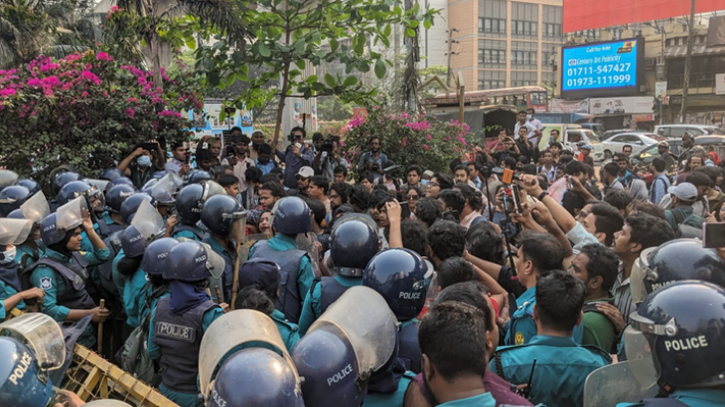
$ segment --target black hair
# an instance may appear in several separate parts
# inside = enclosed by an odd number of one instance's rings
[[[460,158],[453,158],[449,163],[449,168],[452,173],[456,173],[455,172],[458,166],[462,165],[462,162]]]
[[[652,164],[658,173],[659,172],[664,172],[666,167],[666,161],[659,157],[657,157],[653,159]]]
[[[528,156],[524,155],[520,155],[517,160],[517,164],[520,163],[525,164],[529,163],[529,159]]]
[[[566,166],[565,173],[568,175],[586,174],[588,172],[587,171],[582,162],[572,160],[572,161],[568,162]]]
[[[246,145],[248,145],[251,141],[249,137],[245,134],[243,134],[238,137],[236,142],[240,142]]]
[[[271,170],[270,170],[269,174],[273,174],[277,176],[279,181],[283,180],[284,176],[284,174],[282,168],[278,167],[276,167]]]
[[[219,177],[218,181],[217,182],[223,187],[229,187],[236,184],[239,184],[239,181],[237,177],[233,175],[227,174],[222,173]]]
[[[539,278],[536,285],[536,310],[540,323],[544,326],[552,328],[562,332],[571,332],[579,321],[586,294],[586,289],[584,283],[572,275],[562,270],[553,270],[545,276]]]
[[[412,164],[414,165],[410,165],[406,170],[406,177],[411,171],[415,171],[419,177],[421,177],[423,172],[422,168],[418,165]]]
[[[270,172],[271,173],[265,174],[259,179],[259,183],[264,184],[268,183],[269,182],[275,182],[279,184],[281,179],[278,175],[278,174]]]
[[[478,172],[480,172],[482,168],[482,165],[477,161],[470,161],[465,165],[470,166],[474,166],[474,169]],[[484,157],[486,156],[484,155],[480,155]],[[478,159],[478,155],[476,158]],[[470,173],[470,168],[469,171]]]
[[[603,200],[604,202],[608,203],[616,208],[621,211],[624,211],[628,205],[632,202],[633,199],[625,190],[619,189],[617,190],[612,190],[608,191]]]
[[[272,147],[265,143],[261,143],[257,148],[257,153],[260,154],[271,154],[272,152]]]
[[[342,203],[344,204],[348,202],[350,193],[352,188],[350,185],[345,182],[335,182],[330,185],[329,191],[336,191],[341,198]]]
[[[379,184],[377,184],[373,186],[373,192],[374,194],[377,190],[378,191],[384,192],[389,195],[388,191],[389,191],[387,187],[385,185]]]
[[[652,216],[642,212],[638,212],[632,214],[626,218],[625,222],[631,228],[630,243],[638,243],[642,245],[642,250],[652,247],[656,247],[675,238],[675,234],[668,222],[663,219]]]
[[[617,175],[619,171],[619,167],[617,163],[615,162],[610,162],[603,166],[601,171],[605,172],[611,176],[617,176]]]
[[[369,137],[368,142],[369,145],[372,144],[373,141],[377,139],[382,146],[382,141],[381,137],[373,135]]]
[[[433,175],[437,180],[441,190],[450,189],[453,187],[454,183],[454,179],[448,174],[440,172],[438,172]]]
[[[466,242],[465,238],[466,234],[465,228],[458,224],[451,221],[439,220],[432,225],[428,231],[428,240],[434,256],[443,261],[449,258],[463,255],[465,248]]]
[[[542,190],[548,190],[549,186],[549,182],[547,177],[545,175],[541,174],[535,174],[539,184]]]
[[[624,222],[623,216],[617,208],[605,202],[601,202],[592,206],[591,213],[596,217],[595,226],[595,231],[606,234],[604,245],[611,246],[614,238],[614,234],[622,229]]]
[[[717,178],[720,176],[725,176],[725,174],[722,168],[713,166],[700,166],[695,169],[694,172],[700,172],[704,173],[709,176],[712,181],[712,186],[716,186]]]
[[[566,170],[567,164],[568,164],[574,161],[573,157],[570,153],[568,154],[563,154],[568,151],[564,150],[563,150],[559,157],[558,166],[562,167],[566,174]]]
[[[297,126],[295,127],[293,127],[290,131],[290,135],[297,131],[301,131],[304,139],[305,138],[306,140],[306,131],[303,127]]]
[[[536,165],[532,163],[528,163],[530,164],[525,164],[523,169],[523,173],[531,175],[535,175],[537,174]]]
[[[495,315],[491,315],[492,313],[484,296],[487,296],[489,292],[488,287],[478,281],[469,281],[461,282],[450,285],[441,291],[435,299],[435,303],[458,302],[473,306],[482,311],[485,316],[486,328],[487,331],[493,331],[495,321]]]
[[[438,200],[430,198],[420,198],[416,203],[416,218],[422,221],[430,227],[438,220],[441,214],[442,210],[440,202]]]
[[[442,262],[437,269],[437,282],[440,288],[444,289],[454,284],[462,282],[471,281],[475,279],[475,272],[471,264],[461,257],[451,257]]]
[[[665,219],[665,213],[664,208],[659,207],[658,205],[650,202],[638,200],[634,200],[632,204],[632,211],[637,212],[646,213],[657,218],[661,219]]]
[[[312,177],[311,176],[310,182],[316,186],[316,187],[320,187],[323,188],[323,195],[327,196],[329,191],[330,185],[330,180],[329,180],[325,177],[320,175],[316,175]]]
[[[480,376],[482,381],[486,372],[487,366],[486,358],[482,357],[486,352],[486,329],[485,314],[476,307],[458,302],[445,302],[434,305],[422,320],[419,325],[418,339],[421,353],[427,356],[430,362],[443,379],[449,382],[464,374],[472,374]]]
[[[429,257],[430,255],[426,227],[424,223],[420,221],[411,219],[403,219],[400,224],[403,247],[413,251],[424,257]]]
[[[527,113],[527,111],[525,110],[522,110],[518,111],[517,115],[523,114],[526,115]]]
[[[561,204],[563,208],[567,210],[572,216],[576,216],[576,210],[581,211],[587,204],[585,200],[581,195],[576,192],[572,190],[568,190],[563,194]]]
[[[407,192],[408,191],[412,190],[417,192],[419,199],[423,197],[425,195],[422,189],[418,186],[408,186]],[[406,196],[405,198],[407,198]]]
[[[515,169],[517,160],[512,157],[506,157],[503,161],[504,168],[505,167],[509,169]]]
[[[563,150],[563,145],[559,142],[552,142],[551,144],[550,142],[550,147],[554,147],[554,146],[559,148],[559,150]]]
[[[370,199],[370,208],[377,208],[380,203],[386,201],[391,198],[387,188],[383,185],[380,185],[384,188],[375,188],[371,194]]]
[[[366,188],[361,185],[355,185],[350,192],[349,197],[349,203],[363,212],[369,208],[372,197]]]
[[[686,177],[685,182],[691,183],[696,187],[704,186],[709,188],[713,187],[714,183],[710,176],[704,172],[695,170]]]
[[[335,167],[333,171],[333,174],[343,174],[344,177],[347,177],[348,173],[348,169],[345,166],[339,165]]]
[[[503,265],[504,259],[504,249],[500,236],[489,222],[479,222],[468,230],[467,234],[468,250],[471,255],[480,259]]]
[[[466,203],[466,199],[460,191],[451,189],[441,191],[438,198],[444,202],[446,206],[446,210],[449,206],[453,210],[458,212],[458,215],[460,215],[464,208]]]
[[[474,188],[467,184],[463,183],[459,183],[454,186],[454,190],[458,190],[462,195],[471,208],[475,211],[480,211],[483,207],[483,199],[481,193]]]
[[[358,183],[363,183],[361,182],[366,179],[369,181],[367,182],[373,183],[374,179],[374,177],[372,173],[368,171],[365,171],[361,173],[358,180]]]
[[[519,254],[525,261],[531,261],[541,277],[550,271],[562,268],[562,264],[564,259],[564,250],[560,243],[553,235],[547,233],[527,232],[522,234],[519,240],[520,247]]]
[[[239,131],[241,134],[242,130],[240,127],[236,126],[235,126],[230,129],[230,132]]]
[[[272,314],[275,309],[275,305],[274,300],[271,299],[267,293],[253,286],[246,286],[239,291],[234,304],[234,309],[250,309],[258,311],[268,315]]]
[[[327,214],[325,204],[321,201],[317,200],[304,196],[300,196],[307,204],[310,210],[314,217],[315,222],[319,225],[322,224]]]
[[[596,243],[586,245],[581,248],[580,252],[588,257],[588,261],[586,267],[588,278],[602,277],[602,289],[606,291],[611,290],[617,278],[619,267],[619,258],[612,249],[600,244]]]
[[[625,161],[629,162],[629,157],[627,157],[627,155],[621,152],[618,152],[614,154],[614,160],[617,161]]]
[[[259,182],[262,176],[264,175],[261,169],[257,168],[258,167],[250,166],[252,167],[248,167],[245,171],[245,178],[248,184],[249,183],[255,183]]]
[[[461,165],[456,166],[454,170],[454,173],[460,170],[462,170],[466,172],[467,176],[471,175],[470,174],[470,171],[467,165],[459,164]]]
[[[216,161],[216,157],[214,155],[210,150],[206,149],[200,149],[196,151],[196,161],[199,162],[212,161]]]
[[[313,138],[312,136],[313,141],[322,140],[324,138],[323,134],[319,132],[315,132],[314,134],[313,132]]]
[[[258,190],[269,190],[272,196],[280,198],[285,196],[285,191],[283,186],[277,181],[271,181],[263,184]]]
[[[122,275],[129,277],[133,275],[139,268],[143,259],[143,255],[134,258],[125,256],[120,259],[116,264],[117,271]]]

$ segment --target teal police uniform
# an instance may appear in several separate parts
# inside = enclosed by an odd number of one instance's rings
[[[415,379],[416,374],[410,371],[406,371],[400,379],[398,386],[395,392],[387,394],[379,393],[368,393],[365,398],[362,407],[402,407],[404,404],[404,398],[408,387]]]
[[[57,322],[62,322],[67,319],[70,309],[62,304],[58,304],[58,298],[64,294],[69,288],[61,274],[49,267],[44,265],[40,265],[32,271],[31,280],[32,285],[41,289],[46,293],[40,311],[50,316]],[[107,260],[109,255],[109,249],[95,249],[90,252],[79,252],[86,262],[87,260],[89,266],[97,265]],[[96,340],[92,326],[89,324],[84,332],[79,338],[77,342],[87,347],[91,347],[95,344]],[[73,259],[63,254],[49,248],[47,248],[43,257],[49,257],[60,263],[71,264]]]
[[[173,234],[173,238],[177,239],[184,238],[191,240],[197,241],[201,241],[201,239],[193,232],[189,230],[179,230],[174,232]],[[203,231],[199,230],[200,234]]]
[[[45,254],[45,248],[43,244],[38,244],[36,248],[32,247],[29,244],[25,243],[15,247],[17,248],[16,260],[21,270],[26,270],[30,268],[37,260]]]
[[[612,362],[609,354],[594,346],[580,346],[570,337],[557,337],[540,335],[534,337],[525,345],[503,346],[498,348],[495,357],[489,362],[489,369],[505,380],[516,385],[525,384],[532,380],[529,401],[557,407],[581,407],[583,403],[583,395],[585,379],[593,371]],[[531,370],[535,358],[536,364],[532,379]]]
[[[464,399],[457,400],[437,405],[439,407],[496,407],[496,402],[491,393],[487,393],[476,396]]]
[[[146,273],[140,267],[130,276],[125,276],[118,271],[118,264],[125,256],[122,248],[118,253],[112,264],[112,276],[120,296],[123,300],[124,308],[127,315],[126,323],[133,328],[139,326],[140,317],[140,313],[138,300],[147,281]]]
[[[682,406],[697,407],[721,407],[725,405],[725,390],[707,389],[695,389],[691,390],[676,390],[670,394],[669,399],[674,399],[685,404]],[[657,402],[653,400],[653,403],[621,403],[616,405],[616,407],[635,407],[646,406],[657,407]]]
[[[300,339],[299,329],[297,325],[286,320],[283,313],[276,309],[270,316],[279,330],[282,339],[289,352]]]
[[[151,311],[156,309],[159,300],[166,297],[170,295],[168,287],[162,292],[158,292],[154,299],[154,288],[149,282],[143,289],[138,299],[138,306],[140,318],[140,321],[144,321]]]
[[[526,290],[516,301],[517,307],[506,327],[506,333],[504,343],[507,345],[526,345],[537,333],[536,325],[533,320],[533,310],[536,303],[536,287],[535,286]],[[572,336],[576,344],[581,344],[583,337],[583,323],[574,328]]]
[[[162,383],[159,386],[159,391],[171,401],[182,407],[197,407],[198,398],[198,394],[183,393],[171,390]],[[154,341],[154,325],[155,321],[156,309],[154,308],[150,318],[150,327],[153,327],[149,331],[147,343],[147,349],[149,357],[154,360],[160,360],[161,356],[161,352],[160,348]],[[215,320],[223,315],[223,310],[217,306],[206,311],[202,318],[202,326],[204,333]]]
[[[316,284],[313,290],[308,290],[304,300],[301,314],[299,322],[300,335],[305,335],[310,326],[323,314],[320,300],[321,298],[321,284]],[[333,278],[342,286],[348,288],[362,285],[362,277],[351,277],[336,275]]]
[[[211,290],[212,301],[218,303],[222,302],[231,303],[234,269],[236,261],[236,253],[233,247],[225,247],[211,235],[202,241],[204,243],[209,244],[213,251],[222,257],[225,262],[225,269],[221,278],[222,290],[224,301],[220,301],[217,297],[215,290]]]
[[[0,302],[2,302],[0,313],[0,321],[5,320],[6,314],[4,307],[4,301],[10,297],[18,293],[16,289],[2,280],[0,278]],[[21,300],[15,307],[23,311],[25,308],[25,303]]]

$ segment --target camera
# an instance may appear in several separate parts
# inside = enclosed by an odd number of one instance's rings
[[[339,142],[340,138],[341,137],[337,136],[328,135],[328,137],[324,139],[320,148],[320,151],[331,153],[334,147],[334,143]]]
[[[301,141],[302,137],[302,135],[297,133],[292,133],[288,136],[288,140],[292,143],[298,142]]]

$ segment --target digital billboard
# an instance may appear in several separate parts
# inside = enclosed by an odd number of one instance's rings
[[[641,82],[641,67],[643,52],[643,42],[636,39],[621,40],[566,47],[562,47],[561,82],[561,88],[562,96],[566,98],[580,98],[602,96],[621,96],[634,95],[638,93],[638,87]]]

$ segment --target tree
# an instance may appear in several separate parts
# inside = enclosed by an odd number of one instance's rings
[[[366,91],[356,77],[350,74],[354,71],[368,73],[372,68],[378,78],[384,77],[389,63],[378,53],[371,48],[379,44],[386,47],[390,45],[389,37],[394,25],[401,24],[406,28],[406,35],[422,24],[428,29],[432,25],[435,12],[429,9],[421,10],[417,3],[406,12],[396,0],[286,0],[258,0],[254,2],[239,0],[245,5],[239,7],[245,25],[255,32],[256,40],[252,45],[242,49],[235,47],[222,34],[208,33],[203,37],[210,42],[197,50],[197,67],[207,74],[210,85],[224,87],[232,85],[236,80],[249,81],[249,87],[232,103],[239,109],[244,101],[249,108],[259,106],[275,97],[279,97],[274,140],[278,141],[286,98],[294,94],[307,98],[315,96],[338,95],[345,101],[361,102],[369,99],[375,94],[374,90]],[[323,64],[339,64],[345,68],[345,75],[326,73],[322,79],[311,71]],[[249,71],[266,67],[270,70],[255,79],[250,78]],[[271,81],[279,83],[276,89],[269,91],[263,87]],[[196,31],[188,30],[187,38],[197,35]]]
[[[335,121],[348,120],[353,117],[353,107],[352,103],[346,103],[337,96],[331,96],[319,97],[317,101],[317,108],[320,121]]]

